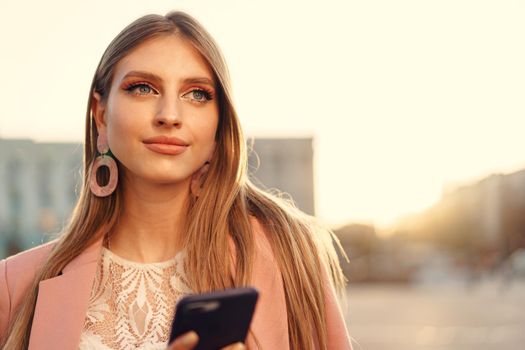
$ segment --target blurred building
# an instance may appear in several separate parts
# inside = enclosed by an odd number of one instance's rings
[[[514,173],[492,175],[472,184],[450,187],[444,192],[440,201],[425,211],[402,219],[389,231],[394,234],[382,238],[376,234],[374,226],[351,224],[334,229],[346,253],[350,259],[350,265],[341,260],[343,269],[350,282],[398,282],[437,283],[465,280],[472,281],[487,273],[498,271],[510,264],[518,265],[508,261],[524,256],[525,246],[525,169]]]
[[[349,259],[349,263],[342,259],[340,261],[343,272],[351,285],[355,283],[385,282],[392,283],[407,283],[412,281],[420,266],[430,255],[434,255],[435,250],[427,244],[409,239],[400,235],[393,235],[386,237],[378,236],[375,227],[365,224],[357,224],[353,223],[334,229],[334,232],[338,238],[345,253]]]
[[[0,139],[0,258],[4,257],[47,241],[51,234],[56,233],[64,227],[76,202],[82,175],[82,145],[75,143],[41,143],[26,139]],[[314,214],[313,187],[313,152],[311,139],[256,139],[250,157],[250,175],[254,182],[267,188],[274,188],[287,193],[294,199],[298,207],[310,214]]]
[[[269,190],[274,188],[287,194],[293,199],[298,208],[308,214],[315,215],[314,194],[313,163],[313,138],[280,139],[264,138],[256,138],[253,143],[253,150],[256,152],[250,152],[249,157],[249,168],[250,176],[256,185]]]
[[[405,219],[397,228],[397,232],[406,234],[415,238],[427,240],[464,258],[467,265],[482,269],[494,267],[507,258],[513,252],[520,248],[525,248],[525,169],[509,174],[500,174],[492,175],[475,183],[446,190],[439,202],[424,212]]]
[[[30,140],[22,139],[0,139],[0,256],[4,256],[14,251],[36,245],[46,239],[42,234],[50,233],[59,228],[68,217],[77,198],[75,189],[80,177],[82,150],[81,144],[65,143],[36,143]]]
[[[502,237],[502,247],[506,256],[520,249],[525,249],[525,169],[520,171],[504,176],[501,186],[500,234]]]

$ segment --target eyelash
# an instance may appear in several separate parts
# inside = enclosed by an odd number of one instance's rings
[[[193,100],[194,102],[202,104],[207,102],[213,99],[213,97],[214,97],[212,92],[202,88],[195,88],[190,91],[187,93],[191,93],[195,91],[202,92],[204,95],[204,100]],[[143,82],[138,82],[134,83],[131,83],[125,86],[124,90],[131,94],[136,88],[143,86],[148,86],[151,90],[156,91],[149,83]]]
[[[150,84],[143,82],[137,82],[135,83],[131,83],[127,84],[124,88],[124,90],[131,93],[131,92],[137,88],[142,86],[146,86],[150,88],[151,90],[156,91]]]

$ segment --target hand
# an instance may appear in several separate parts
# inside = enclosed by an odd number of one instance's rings
[[[176,338],[169,346],[167,350],[192,350],[197,345],[198,341],[198,335],[194,331],[190,331]],[[246,348],[244,344],[239,342],[240,343],[235,343],[221,349],[222,350],[245,350]]]

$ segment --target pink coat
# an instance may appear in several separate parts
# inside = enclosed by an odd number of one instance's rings
[[[78,346],[96,270],[101,253],[102,238],[87,248],[64,268],[61,275],[40,282],[29,344],[29,350],[63,349],[78,349]],[[259,290],[260,295],[251,326],[251,330],[256,336],[263,350],[289,349],[286,307],[282,280],[280,272],[274,260],[269,243],[263,234],[256,234],[256,254],[251,285]],[[41,265],[51,250],[54,242],[50,242],[6,259],[0,261],[0,340],[4,337],[14,312],[23,299],[37,270]],[[326,293],[326,302],[329,349],[352,349],[342,314],[334,292],[328,281],[324,281]],[[248,349],[257,349],[250,335],[247,340]],[[259,224],[255,223],[256,232],[261,230]]]

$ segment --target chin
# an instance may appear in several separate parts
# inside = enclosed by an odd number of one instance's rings
[[[144,180],[154,183],[164,185],[170,185],[170,184],[174,185],[178,183],[185,182],[189,181],[190,180],[189,176],[178,176],[170,174],[168,177],[165,173],[161,175],[157,174],[158,175],[145,177]]]
[[[189,182],[191,179],[191,172],[181,172],[180,169],[175,170],[173,169],[142,169],[136,172],[128,170],[128,171],[134,175],[128,177],[139,182],[146,182],[154,184],[163,185],[174,185],[178,183],[185,182]]]

